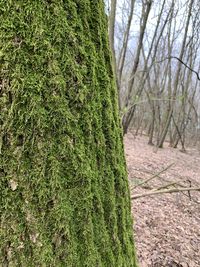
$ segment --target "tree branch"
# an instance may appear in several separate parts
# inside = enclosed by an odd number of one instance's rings
[[[174,165],[174,163],[173,163],[169,165],[165,168],[151,177],[146,179],[146,180],[143,181],[132,188],[133,189],[134,189],[139,186],[141,186],[146,183],[152,180],[157,177],[159,177],[159,175],[166,171]]]
[[[188,191],[188,192],[193,191],[200,191],[200,187],[191,187],[187,188],[175,188],[163,190],[159,190],[157,191],[153,190],[145,193],[139,194],[137,194],[131,197],[131,200],[140,198],[144,197],[149,196],[160,194],[171,193],[181,192]]]
[[[185,63],[180,59],[178,57],[174,56],[169,56],[171,57],[167,57],[160,61],[156,61],[156,63],[160,63],[166,60],[173,59],[175,59],[182,63],[183,65],[191,71],[196,74],[198,80],[200,81],[200,77],[197,71],[196,71],[191,68]]]

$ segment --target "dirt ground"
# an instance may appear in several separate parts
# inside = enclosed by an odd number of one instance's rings
[[[176,193],[157,195],[139,198],[132,201],[132,211],[134,215],[134,223],[136,247],[140,267],[200,267],[200,192],[190,191]],[[187,149],[187,153],[183,153],[176,149],[170,148],[167,142],[164,148],[156,150],[154,147],[147,145],[147,138],[144,136],[135,137],[130,133],[126,135],[124,142],[129,175],[130,187],[132,196],[147,192],[156,188],[168,189],[169,188],[196,187],[200,187],[200,152],[194,149]],[[140,186],[138,184],[168,167],[168,169],[147,183]],[[164,187],[170,183],[171,187]]]

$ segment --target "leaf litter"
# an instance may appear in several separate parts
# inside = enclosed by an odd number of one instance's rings
[[[200,192],[191,191],[193,192],[181,192],[169,194],[165,194],[143,197],[132,201],[132,210],[134,217],[134,226],[136,247],[139,264],[140,267],[200,267]],[[124,140],[131,195],[144,193],[154,189],[164,187],[168,184],[175,187],[196,187],[200,186],[200,153],[197,149],[187,148],[187,153],[183,153],[178,149],[171,148],[166,141],[164,149],[157,149],[147,144],[147,137],[143,136],[134,137],[132,133],[128,133]],[[137,186],[142,182],[156,174],[170,165],[173,165],[168,169],[141,186]]]

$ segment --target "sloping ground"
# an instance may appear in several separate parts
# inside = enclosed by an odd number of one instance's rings
[[[183,193],[179,193],[155,195],[136,199],[132,201],[132,209],[134,216],[135,224],[134,222],[136,246],[140,267],[200,267],[200,192]],[[200,186],[200,153],[196,150],[188,148],[187,153],[182,153],[177,149],[169,148],[166,142],[165,148],[156,150],[154,147],[147,145],[147,138],[143,136],[135,138],[130,132],[125,138],[125,147],[131,192],[132,196],[143,193],[158,187],[164,187],[168,184],[172,184],[170,188],[181,187],[196,187]],[[146,179],[158,173],[170,165],[174,164],[157,177],[142,186],[135,186]]]

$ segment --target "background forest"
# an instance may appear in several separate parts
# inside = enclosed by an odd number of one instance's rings
[[[110,40],[113,51],[115,68],[120,99],[120,104],[124,133],[126,133],[128,128],[134,128],[137,135],[139,130],[147,133],[149,137],[148,143],[163,147],[164,140],[168,139],[171,146],[176,148],[180,143],[184,151],[185,145],[188,141],[192,145],[199,145],[199,133],[200,129],[199,108],[199,101],[200,97],[199,88],[199,81],[200,59],[199,55],[200,43],[199,33],[200,19],[199,15],[200,9],[199,1],[191,0],[186,1],[164,0],[160,1],[142,0],[112,0],[107,3],[107,11],[109,12],[110,24]]]
[[[109,16],[109,35],[119,95],[120,113],[123,127],[126,156],[128,168],[132,202],[132,209],[135,220],[134,224],[136,247],[140,267],[200,267],[200,234],[199,230],[200,220],[200,201],[199,197],[200,183],[199,177],[200,169],[200,43],[200,4],[198,0],[108,0],[106,4],[106,11]]]

